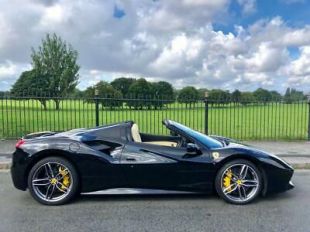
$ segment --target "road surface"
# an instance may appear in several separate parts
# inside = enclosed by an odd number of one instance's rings
[[[236,206],[225,203],[215,196],[166,194],[156,195],[116,195],[108,194],[96,196],[81,196],[71,204],[55,207],[42,206],[33,200],[28,193],[13,189],[9,173],[0,171],[0,232],[34,231],[116,231],[208,231],[297,231],[310,231],[310,171],[297,171],[293,179],[296,188],[288,192],[261,199],[251,204],[244,206]]]

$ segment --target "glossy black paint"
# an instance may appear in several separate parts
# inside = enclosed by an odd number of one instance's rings
[[[181,136],[162,136],[141,134],[142,142],[133,142],[131,131],[132,121],[125,122],[91,129],[79,129],[61,133],[48,132],[24,136],[25,143],[15,150],[13,157],[13,161],[11,169],[12,179],[15,187],[21,190],[27,190],[27,176],[32,166],[41,159],[48,156],[61,156],[72,162],[79,174],[81,185],[81,192],[88,192],[120,187],[133,188],[143,188],[205,192],[212,192],[216,173],[225,163],[233,159],[240,158],[249,160],[256,164],[263,174],[264,178],[264,185],[263,194],[284,191],[293,187],[290,181],[294,171],[287,163],[276,157],[254,148],[239,144],[222,137],[213,137],[226,145],[216,149],[210,149],[175,126],[172,121],[165,120],[164,124],[173,133]],[[149,141],[164,141],[178,142],[178,147],[163,146],[145,143]],[[184,140],[192,145],[183,146]]]

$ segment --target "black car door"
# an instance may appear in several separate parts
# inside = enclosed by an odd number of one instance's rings
[[[176,190],[204,190],[209,188],[211,177],[210,162],[208,162],[208,154],[200,154],[188,156],[187,148],[163,146],[144,143],[128,142],[123,149],[121,156],[120,164],[124,173],[126,183],[128,187],[141,188],[167,189]]]

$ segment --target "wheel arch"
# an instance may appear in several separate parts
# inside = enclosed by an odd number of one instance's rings
[[[267,175],[263,167],[262,166],[261,161],[257,158],[256,157],[245,154],[235,154],[225,158],[216,164],[215,175],[216,176],[219,170],[226,164],[234,160],[241,159],[249,161],[253,163],[258,168],[262,175],[263,187],[261,191],[261,193],[264,197],[265,196],[267,191],[268,181]],[[215,182],[215,179],[214,180]]]
[[[73,155],[70,152],[62,150],[54,149],[47,149],[49,150],[44,150],[37,153],[33,155],[33,157],[31,161],[27,167],[25,173],[25,181],[27,188],[28,186],[27,181],[29,173],[33,166],[41,160],[45,158],[52,157],[57,157],[65,159],[71,163],[75,169],[78,175],[79,181],[80,185],[79,183],[80,189],[82,184],[81,181],[81,173],[80,173],[74,160],[71,156]]]

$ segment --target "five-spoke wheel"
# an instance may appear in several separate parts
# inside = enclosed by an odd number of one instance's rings
[[[262,177],[260,172],[257,168],[253,163],[246,160],[240,160],[242,159],[229,162],[220,169],[217,175],[215,182],[215,186],[218,193],[222,198],[228,202],[236,204],[244,204],[248,203],[256,198],[259,194],[261,190],[262,184]]]
[[[62,158],[56,157],[49,157],[40,161],[34,165],[29,174],[28,179],[28,185],[30,192],[35,199],[41,203],[51,205],[56,205],[63,204],[72,199],[77,192],[78,188],[78,177],[75,169],[70,162]]]

